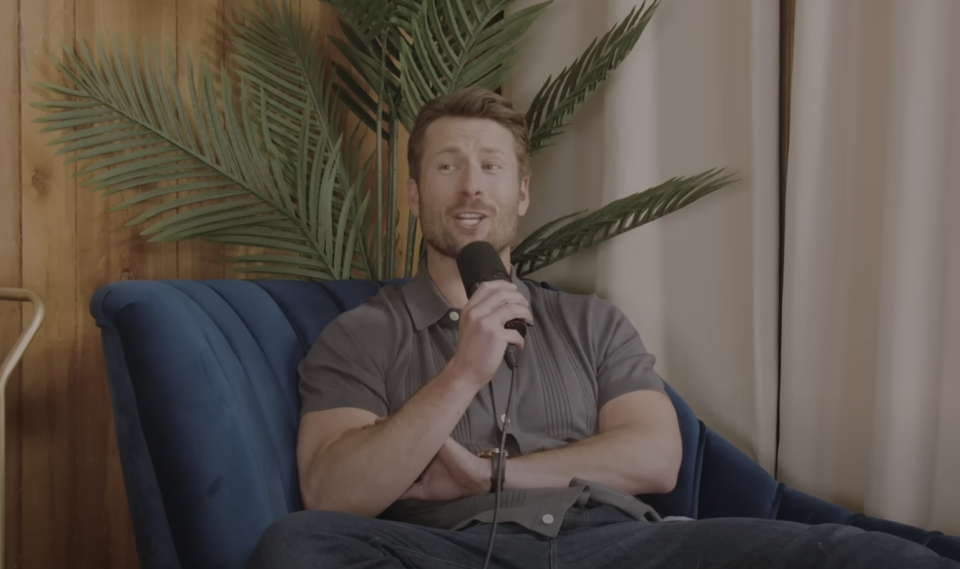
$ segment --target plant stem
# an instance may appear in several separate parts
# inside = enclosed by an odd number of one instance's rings
[[[408,213],[408,228],[404,277],[409,277],[413,276],[413,265],[415,254],[416,239],[418,227],[417,220],[412,213]]]
[[[387,239],[389,239],[389,246],[387,258],[387,274],[384,278],[392,278],[397,276],[397,218],[399,214],[397,210],[397,133],[398,123],[397,112],[391,104],[390,111],[390,151],[389,158],[390,162],[387,173],[390,186],[388,195],[389,203],[387,207],[387,213],[390,217],[387,223]]]
[[[385,57],[386,49],[381,50],[380,77],[377,95],[377,130],[376,134],[377,152],[377,224],[375,230],[376,247],[375,252],[376,274],[371,277],[377,281],[383,278],[385,254],[384,243],[383,208],[383,140],[382,136],[383,118],[384,76],[386,66]],[[393,112],[391,116],[397,114]]]

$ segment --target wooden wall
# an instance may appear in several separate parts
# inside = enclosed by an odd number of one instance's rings
[[[122,224],[142,210],[108,214],[107,209],[122,198],[104,199],[79,186],[71,175],[84,164],[66,166],[47,144],[57,133],[40,134],[32,121],[40,115],[30,104],[47,96],[31,84],[38,81],[63,83],[48,56],[61,56],[61,43],[72,45],[79,37],[91,42],[97,37],[140,38],[174,47],[181,63],[187,50],[218,65],[230,53],[226,23],[238,16],[242,8],[255,6],[254,0],[1,0],[0,7],[0,286],[23,286],[40,294],[47,302],[47,318],[9,387],[7,412],[8,430],[6,567],[33,569],[91,568],[136,568],[137,561],[116,447],[99,334],[87,308],[90,297],[102,284],[125,279],[197,279],[235,277],[219,259],[239,251],[195,241],[167,244],[149,244],[137,234],[140,228],[125,228]],[[3,302],[0,308],[0,354],[5,354],[31,315],[30,309]],[[317,0],[291,0],[323,33],[337,28],[331,10]]]

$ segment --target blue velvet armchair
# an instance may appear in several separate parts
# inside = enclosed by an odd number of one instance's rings
[[[241,569],[264,529],[279,517],[301,508],[295,462],[295,444],[298,421],[297,365],[323,328],[335,317],[375,294],[382,283],[367,281],[328,282],[215,280],[211,281],[127,281],[110,284],[96,291],[89,308],[100,328],[121,462],[141,569]],[[681,421],[683,460],[678,484],[671,494],[641,497],[663,514],[703,518],[734,516],[783,519],[810,523],[841,523],[894,534],[925,545],[942,556],[960,560],[960,539],[858,514],[784,486],[696,418],[684,401],[667,387]]]

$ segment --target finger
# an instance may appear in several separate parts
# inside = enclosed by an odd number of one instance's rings
[[[522,350],[525,345],[525,341],[524,337],[520,335],[520,333],[514,330],[504,329],[501,337],[502,337],[507,344],[511,344]]]
[[[527,307],[514,304],[508,304],[500,307],[493,313],[481,319],[480,322],[481,327],[489,331],[496,332],[506,327],[507,323],[513,320],[520,320],[529,323],[532,321],[531,313]]]
[[[440,460],[442,461],[449,457],[460,448],[466,449],[451,437],[448,437],[437,453],[436,460]]]
[[[481,301],[471,306],[466,306],[463,311],[468,316],[475,319],[480,319],[484,318],[501,307],[507,305],[516,305],[529,307],[529,304],[525,297],[518,291],[497,291],[497,293],[489,296]]]
[[[504,325],[508,322],[515,319],[519,319],[528,323],[532,321],[532,314],[527,306],[512,303],[502,305],[487,317],[500,326]]]
[[[478,304],[482,303],[492,296],[505,292],[517,292],[517,287],[512,282],[502,281],[489,281],[481,283],[469,300],[464,308],[467,309]]]

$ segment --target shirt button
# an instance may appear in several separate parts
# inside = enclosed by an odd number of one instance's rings
[[[506,422],[506,415],[504,414],[502,414],[500,418],[501,424],[505,424]]]
[[[543,523],[547,525],[549,525],[553,523],[554,519],[554,517],[550,514],[545,514],[542,518]]]
[[[453,321],[455,322],[459,320],[459,314],[456,312],[452,312],[449,314],[449,318]]]

